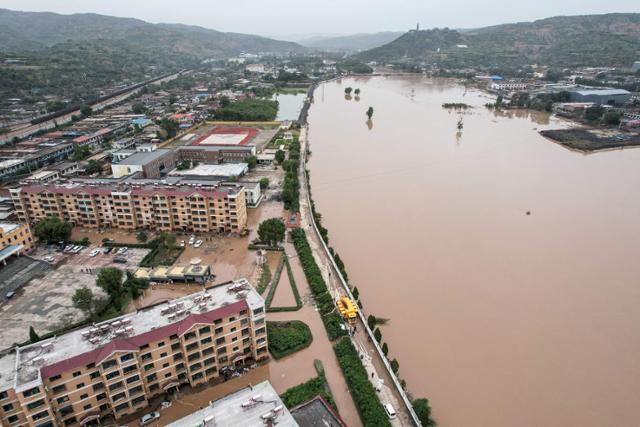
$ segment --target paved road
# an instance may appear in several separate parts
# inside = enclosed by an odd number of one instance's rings
[[[379,385],[382,379],[382,385],[379,396],[382,403],[392,403],[398,414],[398,418],[392,421],[393,426],[413,426],[414,424],[409,413],[404,404],[400,394],[393,385],[393,382],[377,352],[369,339],[364,326],[359,319],[356,334],[352,337],[352,341],[361,354],[371,382],[375,386]],[[299,178],[301,184],[300,197],[301,226],[305,231],[316,260],[322,270],[324,278],[334,299],[345,294],[336,272],[326,252],[323,248],[320,238],[312,225],[312,216],[307,196],[307,187],[304,183],[306,179],[304,174],[305,166],[304,161],[300,167]],[[306,153],[307,147],[307,131],[304,127],[300,135],[301,153]],[[302,155],[301,162],[306,157]]]

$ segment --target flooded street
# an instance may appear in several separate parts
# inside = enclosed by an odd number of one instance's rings
[[[640,189],[640,150],[612,151],[588,155],[572,152],[539,136],[536,130],[564,127],[566,123],[542,113],[517,112],[497,113],[485,110],[486,94],[446,82],[418,78],[378,77],[327,83],[317,89],[309,118],[311,188],[333,246],[346,264],[352,286],[358,286],[366,312],[391,320],[380,329],[414,397],[429,397],[438,423],[444,427],[468,426],[635,426],[640,383],[640,309],[640,265],[636,261],[640,245]],[[464,102],[475,107],[461,114],[441,108],[443,102]],[[360,101],[344,99],[344,87],[361,88]],[[368,124],[365,112],[370,105],[374,108],[373,121]],[[457,134],[456,124],[461,117],[465,129]]]

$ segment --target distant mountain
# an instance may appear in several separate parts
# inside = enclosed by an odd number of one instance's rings
[[[394,32],[389,31],[385,32],[373,33],[366,34],[366,33],[343,36],[319,37],[314,37],[297,41],[304,46],[315,49],[328,51],[357,52],[364,50],[372,49],[376,47],[384,45],[403,35],[405,32]]]
[[[555,17],[535,21],[501,25],[464,31],[437,29],[422,31],[411,31],[385,45],[357,54],[358,59],[369,61],[388,62],[422,62],[447,67],[487,66],[492,67],[519,66],[536,63],[559,67],[576,66],[628,66],[640,57],[640,14],[620,14]]]
[[[134,48],[157,49],[202,58],[236,55],[242,52],[270,52],[274,53],[305,52],[305,48],[295,43],[279,41],[257,36],[233,33],[226,33],[194,26],[171,24],[153,24],[130,18],[122,18],[93,14],[83,14],[63,15],[46,12],[22,12],[0,9],[0,52],[18,52],[42,50],[60,43],[106,40],[124,43]]]

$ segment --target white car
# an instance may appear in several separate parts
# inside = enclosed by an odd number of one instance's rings
[[[202,240],[198,240],[194,243],[194,247],[196,248],[200,247],[203,243],[203,241]]]
[[[43,258],[45,259],[44,260],[51,263],[52,262],[54,262],[55,258],[52,256],[47,256]]]
[[[83,248],[83,246],[77,245],[76,246],[75,245],[71,251],[72,253],[76,254],[80,252]]]
[[[193,236],[189,239],[188,244],[190,245],[194,245],[195,241],[195,239]]]
[[[139,423],[140,426],[143,426],[147,425],[160,418],[160,414],[158,412],[155,412],[147,414],[140,418]]]
[[[90,252],[90,257],[94,257],[98,255],[101,252],[100,249],[95,249]]]
[[[179,244],[180,247],[185,247],[185,240],[181,240]]]
[[[128,251],[128,247],[124,246],[125,247],[120,247],[117,252],[117,254],[123,254],[127,252]]]
[[[391,404],[392,403],[386,403],[384,406],[384,408],[390,420],[391,419],[395,419],[397,416],[397,414],[394,408]]]

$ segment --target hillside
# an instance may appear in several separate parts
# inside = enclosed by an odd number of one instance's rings
[[[233,33],[225,33],[200,27],[175,24],[153,24],[130,18],[122,18],[92,14],[83,14],[63,15],[46,12],[22,12],[0,9],[0,49],[4,52],[38,51],[64,42],[82,42],[100,40],[108,40],[125,42],[133,47],[160,48],[174,52],[200,57],[237,55],[241,52],[269,52],[276,53],[303,52],[306,48],[291,42],[285,42],[257,36]]]
[[[411,31],[388,44],[358,54],[357,58],[368,61],[391,62],[399,61],[428,63],[444,67],[461,68],[472,66],[496,67],[519,66],[536,63],[559,67],[580,66],[628,66],[640,57],[640,14],[607,14],[600,15],[556,17],[530,22],[500,25],[461,32],[447,29],[437,29],[422,31]]]
[[[357,34],[344,36],[324,37],[316,37],[298,41],[303,46],[319,50],[342,52],[357,52],[370,49],[387,44],[404,34],[403,32],[388,32],[371,33],[367,34]]]
[[[130,83],[167,72],[195,66],[204,59],[215,58],[220,59],[237,55],[242,52],[285,54],[291,52],[303,52],[307,49],[295,43],[279,41],[258,36],[221,32],[194,26],[170,24],[151,24],[135,19],[88,14],[61,15],[53,13],[21,12],[0,9],[0,95],[35,100],[44,93],[59,95],[68,99],[83,100],[94,98],[99,91],[120,83]],[[21,58],[24,65],[2,64],[4,58]]]

